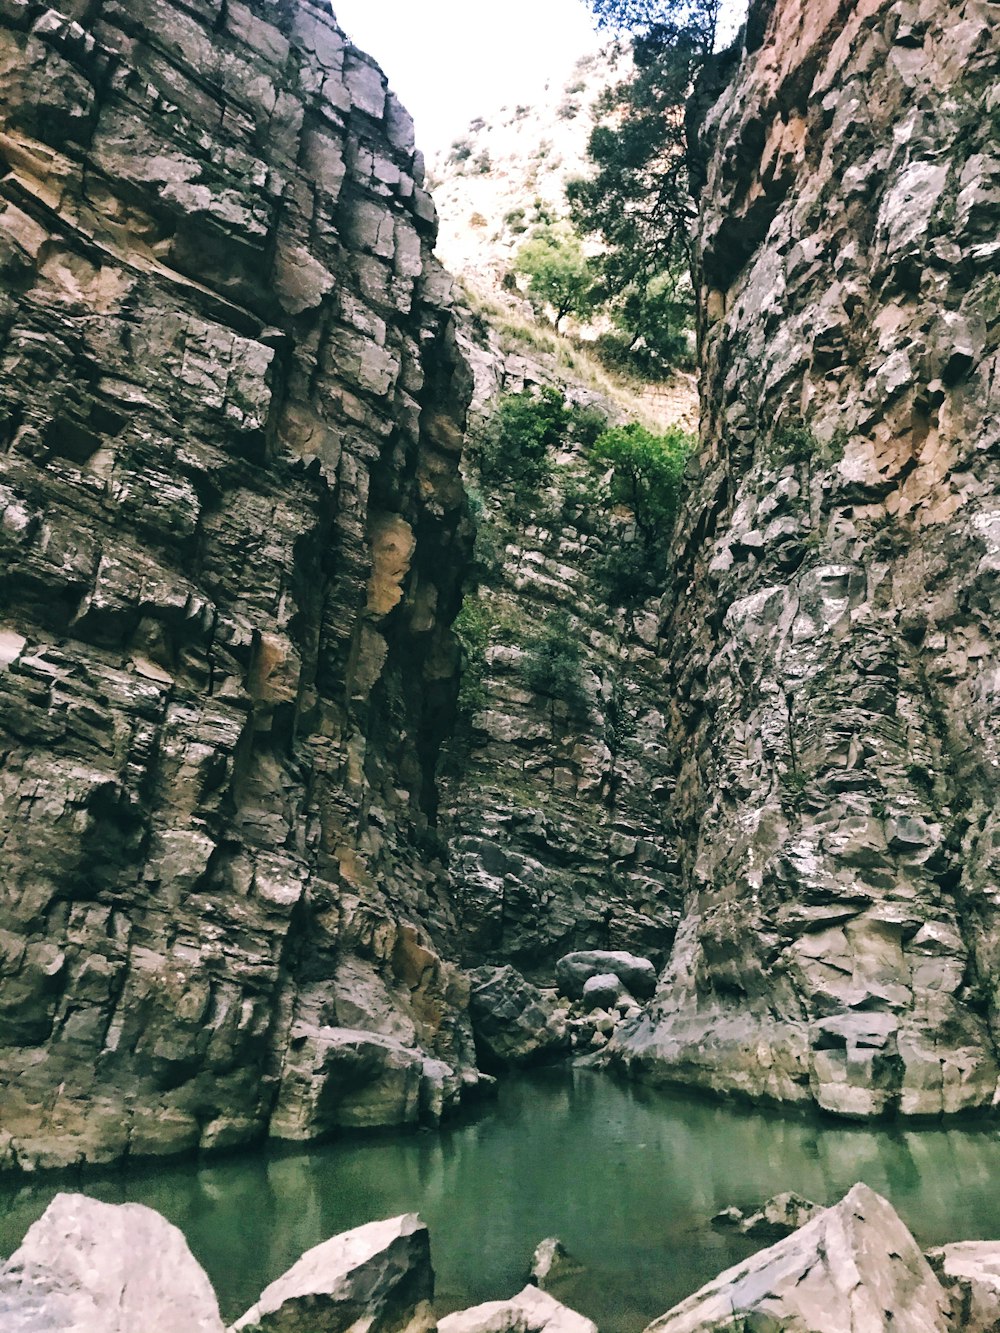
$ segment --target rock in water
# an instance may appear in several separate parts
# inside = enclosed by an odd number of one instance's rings
[[[550,1291],[582,1273],[584,1268],[569,1253],[561,1241],[556,1237],[549,1237],[542,1240],[535,1249],[530,1270],[532,1283],[545,1291]]]
[[[438,1322],[438,1333],[598,1333],[597,1326],[592,1321],[563,1305],[538,1287],[529,1284],[515,1297],[507,1301],[488,1302],[447,1316]]]
[[[720,1228],[734,1228],[751,1237],[772,1238],[787,1236],[813,1218],[821,1210],[821,1206],[793,1192],[783,1192],[768,1200],[758,1208],[744,1210],[738,1207],[730,1207],[717,1214],[712,1220],[713,1225]]]
[[[415,1213],[371,1223],[332,1238],[307,1251],[291,1268],[263,1291],[257,1303],[232,1326],[231,1333],[241,1330],[265,1333],[343,1333],[350,1328],[364,1329],[364,1333],[429,1333],[436,1325],[431,1305],[434,1284],[428,1230]]]
[[[646,1333],[704,1333],[717,1328],[785,1329],[809,1333],[948,1333],[948,1297],[912,1236],[887,1201],[863,1184],[856,1184],[839,1204],[824,1210],[794,1234],[727,1271],[649,1326]]]
[[[180,1231],[152,1209],[133,1203],[111,1205],[78,1194],[58,1193],[40,1219],[31,1226],[18,1250],[0,1270],[0,1327],[4,1333],[154,1333],[224,1333],[215,1292]]]
[[[470,1014],[477,1046],[488,1062],[503,1065],[524,1064],[568,1050],[569,1043],[565,1015],[551,1000],[510,966],[498,968],[483,967],[471,972]]]
[[[1000,1241],[970,1241],[950,1244],[928,1251],[927,1258],[951,1298],[954,1327],[965,1333],[994,1333],[1000,1326]]]
[[[561,992],[572,999],[582,998],[584,985],[591,978],[604,974],[614,974],[634,997],[650,998],[656,989],[657,973],[652,962],[624,951],[602,950],[590,950],[570,953],[559,959],[556,965],[556,982]]]

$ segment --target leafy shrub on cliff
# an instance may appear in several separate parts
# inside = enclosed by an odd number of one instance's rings
[[[679,505],[683,473],[696,441],[676,426],[658,436],[636,423],[605,431],[597,440],[590,455],[597,466],[611,464],[611,499],[629,507],[635,519],[635,537],[607,546],[597,569],[613,605],[634,606],[662,588],[670,537]]]
[[[529,686],[535,693],[564,701],[572,714],[585,715],[589,708],[589,702],[583,683],[583,667],[580,646],[568,614],[564,611],[556,611],[548,618],[541,634],[531,640],[522,660],[525,677]]]
[[[537,391],[529,389],[502,397],[474,443],[471,452],[485,481],[510,481],[534,490],[549,480],[552,466],[550,451],[565,440],[568,416],[563,396],[555,388],[545,387]]]
[[[487,700],[485,681],[486,664],[485,655],[490,639],[490,622],[484,605],[473,597],[467,597],[453,625],[453,632],[458,643],[460,652],[460,680],[457,704],[460,723],[469,724],[474,716],[485,707]]]
[[[592,456],[596,463],[609,463],[613,469],[612,492],[614,500],[629,505],[634,515],[637,528],[648,544],[670,533],[678,507],[683,473],[694,446],[694,438],[675,426],[657,436],[636,422],[604,431],[594,444]]]

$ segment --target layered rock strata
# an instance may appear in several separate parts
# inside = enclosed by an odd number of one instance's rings
[[[948,5],[931,0],[771,0],[751,5],[748,45],[732,84],[707,116],[699,252],[704,421],[699,475],[683,523],[665,625],[672,664],[667,683],[678,775],[673,809],[689,898],[653,1013],[621,1045],[621,1058],[638,1074],[856,1115],[933,1115],[991,1106],[997,1090],[996,1025],[999,978],[996,647],[1000,542],[998,391],[1000,154],[996,6],[973,0]]]
[[[0,836],[0,1154],[9,1164],[50,1165],[230,1146],[271,1134],[305,1139],[342,1124],[390,1123],[439,1113],[475,1075],[465,983],[434,947],[455,932],[435,848],[435,756],[453,711],[456,659],[449,632],[466,557],[459,459],[468,375],[455,346],[447,280],[431,254],[436,224],[409,118],[370,59],[351,47],[321,0],[66,0],[60,12],[29,0],[0,6]]]
[[[465,462],[470,494],[479,512],[474,585],[466,602],[481,628],[484,643],[477,651],[481,699],[453,742],[442,786],[442,824],[446,830],[463,957],[512,964],[535,981],[551,984],[557,959],[573,949],[627,949],[664,961],[673,937],[680,900],[672,831],[664,819],[673,783],[672,757],[662,739],[666,723],[655,602],[625,607],[614,603],[601,570],[607,556],[637,538],[631,515],[596,494],[594,472],[581,441],[567,438],[565,449],[552,452],[552,479],[540,486],[482,480],[472,456]],[[465,318],[460,323],[461,342],[476,376],[472,418],[477,428],[504,395],[549,387],[616,423],[627,418],[622,406],[553,358],[521,347]],[[564,638],[575,662],[575,702],[563,696],[532,667],[538,644]]]

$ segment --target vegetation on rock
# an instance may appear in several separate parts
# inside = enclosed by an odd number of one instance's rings
[[[533,236],[517,253],[514,270],[528,279],[528,291],[537,307],[550,306],[553,312],[553,325],[556,331],[567,316],[585,316],[594,306],[594,275],[577,235],[567,225],[544,225],[539,227]]]

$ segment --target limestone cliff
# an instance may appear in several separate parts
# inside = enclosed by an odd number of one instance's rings
[[[478,618],[482,638],[475,664],[481,697],[450,748],[442,795],[442,826],[448,837],[450,871],[462,955],[466,961],[510,962],[535,979],[551,984],[556,959],[573,949],[610,948],[636,950],[662,963],[673,939],[679,898],[673,838],[664,818],[672,787],[672,756],[663,744],[662,675],[655,600],[624,607],[610,593],[602,570],[607,554],[637,539],[631,513],[610,505],[581,441],[569,435],[544,486],[482,480],[472,449],[463,469],[479,515],[474,582],[464,608]],[[464,317],[459,320],[460,341],[475,375],[472,431],[504,395],[546,386],[610,422],[630,419],[636,401],[614,397],[539,345],[527,346]],[[578,696],[568,699],[531,669],[537,646],[553,634],[564,636]],[[687,401],[675,385],[673,400],[680,409]]]
[[[320,0],[65,0],[60,13],[32,0],[0,4],[0,844],[0,1148],[9,1164],[46,1165],[239,1144],[267,1135],[304,1139],[341,1124],[390,1123],[438,1113],[475,1076],[463,978],[439,959],[433,941],[454,932],[434,840],[436,751],[453,715],[455,656],[448,627],[459,603],[467,542],[458,462],[468,385],[454,342],[447,280],[431,255],[436,223],[408,118],[369,59],[351,47]]]
[[[935,1114],[991,1105],[997,1088],[996,1027],[1000,978],[1000,901],[997,890],[997,574],[1000,564],[998,388],[1000,144],[997,6],[978,0],[760,0],[751,8],[748,45],[732,84],[709,114],[703,137],[708,163],[699,234],[704,416],[699,474],[683,524],[664,628],[670,647],[671,738],[679,770],[672,816],[682,833],[682,876],[690,889],[676,945],[653,1011],[621,1046],[621,1057],[637,1073],[855,1114]]]

